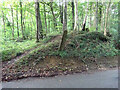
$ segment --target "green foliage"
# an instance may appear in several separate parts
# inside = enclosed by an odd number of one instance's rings
[[[90,33],[82,34],[80,36],[80,34],[74,37],[72,40],[67,46],[65,50],[65,53],[66,51],[68,55],[65,56],[71,56],[75,57],[74,56],[82,58],[95,57],[110,56],[114,56],[118,54],[118,50],[116,49],[115,48],[112,40],[111,42],[109,38],[108,40],[108,37],[104,36],[102,33],[96,32],[88,32]]]
[[[2,61],[6,61],[10,60],[10,59],[15,57],[25,52],[26,51],[31,49],[32,48],[36,47],[38,44],[34,41],[36,40],[28,40],[26,41],[20,42],[10,41],[0,42],[3,44],[0,44],[2,46],[0,46],[2,49],[1,48],[0,52],[2,55]]]

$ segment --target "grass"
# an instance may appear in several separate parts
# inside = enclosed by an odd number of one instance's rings
[[[82,60],[86,60],[92,57],[95,58],[103,57],[114,56],[118,55],[118,51],[119,50],[115,49],[114,44],[109,38],[110,37],[106,37],[102,34],[98,32],[88,32],[90,33],[85,33],[79,34],[73,37],[74,36],[68,36],[67,42],[68,42],[70,43],[66,43],[66,46],[64,51],[58,51],[59,46],[59,42],[49,43],[48,43],[45,45],[40,45],[42,46],[38,48],[33,51],[28,55],[24,57],[20,60],[19,61],[20,63],[19,64],[25,65],[30,63],[30,61],[33,62],[39,61],[39,62],[45,58],[47,56],[60,56],[62,58],[68,58],[73,57],[71,58],[77,57],[81,59]]]
[[[2,51],[1,49],[0,51],[2,54],[2,59],[3,61],[7,61],[14,57],[18,56],[19,54],[23,53],[27,50],[29,50],[35,47],[40,44],[39,48],[37,48],[31,52],[31,53],[26,56],[22,58],[22,61],[30,59],[30,60],[32,59],[33,61],[39,58],[39,57],[43,57],[48,55],[49,56],[59,56],[63,58],[71,56],[72,57],[78,57],[82,59],[83,59],[91,57],[101,57],[106,56],[104,57],[110,56],[114,56],[118,54],[118,50],[116,49],[115,48],[114,43],[110,39],[109,37],[105,37],[102,33],[98,32],[79,32],[77,35],[73,36],[70,34],[68,34],[68,37],[67,42],[70,42],[68,43],[67,43],[64,51],[58,51],[59,46],[59,42],[53,43],[47,43],[51,38],[51,36],[49,36],[43,40],[39,43],[36,43],[35,40],[29,40],[21,42],[16,42],[12,41],[2,42],[0,47],[2,47]],[[46,43],[46,44],[47,45],[43,44]]]
[[[117,67],[117,56],[114,60],[114,57],[107,58],[110,56],[115,56],[118,54],[118,50],[115,47],[113,42],[110,38],[106,37],[100,33],[96,32],[92,32],[86,33],[88,32],[83,32],[73,36],[69,34],[67,40],[66,45],[64,51],[58,51],[60,41],[56,40],[55,42],[48,42],[50,38],[43,40],[44,43],[40,43],[42,44],[37,48],[36,48],[13,64],[12,66],[10,65],[6,66],[11,69],[4,68],[3,72],[3,76],[2,80],[7,81],[11,80],[16,79],[32,76],[36,76],[45,77],[59,75],[74,73],[82,72],[88,70],[93,70],[106,68]]]
[[[23,53],[27,50],[31,50],[29,49],[33,48],[39,44],[40,43],[36,43],[35,40],[26,40],[28,41],[19,42],[11,41],[7,41],[1,42],[0,46],[1,48],[0,53],[2,53],[2,61],[7,61],[14,57]]]
[[[2,61],[8,61],[15,57],[20,55],[26,51],[27,51],[36,47],[39,45],[44,43],[50,39],[49,37],[46,39],[41,40],[39,43],[36,43],[35,39],[31,40],[25,40],[22,42],[8,41],[1,41],[0,47],[1,49],[0,48],[0,52],[2,55]]]

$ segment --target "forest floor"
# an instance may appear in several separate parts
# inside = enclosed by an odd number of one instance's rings
[[[99,36],[99,33],[95,34],[93,32],[91,36],[91,34],[92,33],[88,34],[75,36],[69,35],[67,41],[65,49],[65,51],[58,51],[59,45],[60,42],[62,37],[61,35],[57,35],[51,38],[45,43],[34,48],[29,50],[30,51],[25,52],[19,56],[11,60],[6,63],[3,62],[2,75],[2,80],[4,81],[8,81],[20,79],[28,77],[50,77],[58,75],[63,75],[75,73],[78,73],[90,70],[104,70],[118,67],[118,56],[114,53],[118,52],[114,48],[110,46],[107,48],[108,45],[107,38],[102,36]],[[107,51],[108,56],[102,56],[104,52],[106,54]],[[85,48],[88,43],[87,49]],[[94,40],[94,37],[98,39]],[[97,56],[97,55],[102,55],[98,57]],[[92,36],[93,34],[95,35],[93,36]],[[86,37],[87,35],[88,39]],[[94,46],[93,44],[94,41]],[[91,55],[92,52],[92,57]],[[74,42],[74,46],[73,44]],[[76,50],[77,48],[77,52]]]

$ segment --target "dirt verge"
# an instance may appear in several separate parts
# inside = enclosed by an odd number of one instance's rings
[[[16,80],[29,77],[52,77],[58,75],[64,75],[76,73],[79,73],[92,70],[104,70],[112,68],[116,68],[118,64],[117,65],[118,61],[118,57],[117,56],[115,57],[103,57],[98,59],[92,58],[86,60],[86,63],[82,62],[83,61],[78,58],[63,58],[65,59],[55,56],[46,56],[44,60],[40,60],[42,61],[37,63],[31,61],[30,63],[29,61],[29,65],[25,66],[27,65],[19,65],[13,64],[15,65],[9,65],[2,69],[2,81],[7,81]]]

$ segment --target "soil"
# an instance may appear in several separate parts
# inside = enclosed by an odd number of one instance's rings
[[[79,73],[92,70],[92,71],[97,70],[104,70],[112,68],[116,68],[118,64],[118,59],[117,55],[116,57],[112,57],[106,58],[108,57],[103,57],[98,59],[90,58],[90,59],[86,61],[86,64],[82,62],[83,61],[78,58],[63,58],[65,59],[55,56],[46,56],[45,59],[37,63],[31,61],[30,63],[29,61],[29,65],[25,65],[21,66],[15,64],[6,66],[6,67],[2,69],[2,74],[3,78],[2,76],[2,81],[8,81],[20,79],[30,77],[52,77],[58,75],[64,75],[76,73]]]

